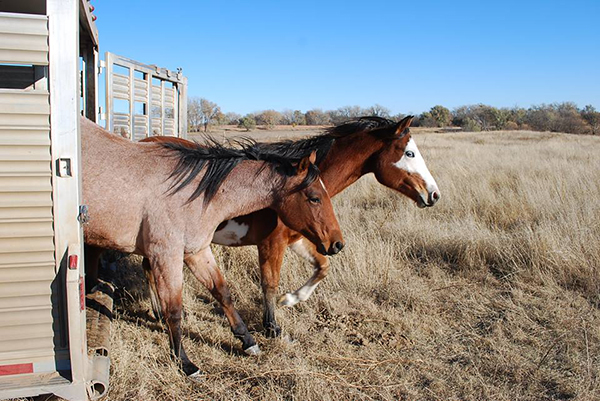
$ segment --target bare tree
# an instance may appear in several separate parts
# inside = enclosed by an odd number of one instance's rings
[[[496,108],[482,104],[477,104],[475,105],[462,106],[455,109],[452,114],[453,116],[453,123],[458,126],[459,126],[468,131],[488,131],[496,128],[497,122],[500,117]]]
[[[282,119],[282,114],[274,110],[266,110],[256,115],[256,120],[257,124],[266,125],[269,129],[280,123]]]
[[[209,124],[221,113],[220,107],[215,103],[203,98],[199,98],[200,118],[200,123],[204,128],[204,132],[207,132]]]
[[[196,97],[190,97],[188,100],[187,117],[189,126],[187,130],[191,132],[195,131],[199,131],[199,127],[202,122],[201,111],[200,99]]]
[[[366,114],[385,118],[389,118],[391,114],[391,111],[387,108],[381,105],[377,104],[374,104],[376,105],[369,107],[371,108],[366,109]]]
[[[295,110],[287,109],[281,112],[282,118],[282,123],[286,125],[290,125],[294,126],[301,125],[306,125],[306,120],[304,114],[299,110]]]
[[[306,125],[306,119],[304,113],[303,113],[299,110],[295,110],[293,113],[293,125]]]
[[[367,114],[366,110],[363,109],[359,106],[344,106],[332,111],[328,112],[332,123],[337,125],[346,122],[350,120],[361,116]]]
[[[294,123],[294,111],[290,109],[286,109],[281,112],[282,119],[281,123],[285,125],[293,125]]]
[[[322,111],[321,109],[313,109],[305,112],[306,124],[309,125],[325,125],[331,122],[330,116]]]
[[[227,112],[229,113],[225,113],[225,117],[224,118],[225,124],[233,125],[237,125],[241,119],[243,117],[239,114],[234,112]]]
[[[391,117],[391,119],[398,122],[407,116],[408,115],[403,113],[399,113]],[[414,126],[414,121],[413,124]]]

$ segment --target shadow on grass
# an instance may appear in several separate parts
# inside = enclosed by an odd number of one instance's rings
[[[139,303],[150,298],[150,291],[141,263],[141,258],[125,254],[109,253],[108,260],[104,261],[101,276],[104,280],[109,280],[116,287],[115,294],[115,315],[122,321],[156,332],[168,334],[167,327]],[[212,341],[198,332],[183,328],[183,335],[195,341],[200,342],[221,350],[226,353],[236,355],[245,355],[241,347],[226,343]],[[202,294],[194,294],[194,300],[205,305],[213,304],[211,311],[215,316],[224,317],[224,312],[221,306],[209,296]],[[244,320],[250,316],[253,311],[238,311]],[[185,317],[185,304],[183,309]]]

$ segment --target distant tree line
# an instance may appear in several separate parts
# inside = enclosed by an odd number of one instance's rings
[[[459,127],[466,131],[525,130],[562,132],[578,134],[600,134],[600,113],[591,104],[580,109],[572,101],[562,103],[544,104],[527,108],[516,107],[508,108],[498,108],[482,104],[463,106],[451,110],[441,105],[436,105],[429,110],[418,115],[413,122],[412,126],[431,127]],[[233,125],[250,130],[258,126],[263,126],[269,129],[277,125],[299,126],[304,125],[337,125],[359,116],[372,115],[399,120],[406,114],[392,115],[389,109],[378,104],[367,108],[356,106],[346,106],[333,110],[312,109],[305,112],[298,110],[268,110],[242,115],[233,112],[223,113],[217,104],[201,98],[191,98],[188,103],[188,121],[190,131],[208,130],[210,126],[225,125]]]
[[[443,106],[435,106],[428,111],[421,114],[412,125],[428,127],[445,127],[449,126],[460,127],[467,131],[516,130],[527,130],[561,132],[577,134],[591,134],[596,135],[600,134],[600,113],[593,106],[588,105],[581,109],[571,102],[547,104],[538,105],[527,108],[516,107],[510,108],[498,108],[481,104],[458,107],[451,111]]]

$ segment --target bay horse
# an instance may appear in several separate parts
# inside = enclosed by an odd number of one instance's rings
[[[183,371],[188,375],[197,375],[199,370],[187,356],[181,342],[183,267],[184,262],[222,305],[235,337],[241,340],[245,351],[251,353],[259,351],[256,343],[232,303],[230,294],[211,252],[210,245],[215,230],[222,221],[265,208],[274,210],[282,221],[314,242],[322,253],[331,255],[341,251],[343,239],[327,192],[318,176],[319,170],[313,163],[316,157],[315,152],[294,162],[271,148],[265,148],[254,142],[238,142],[238,148],[229,148],[213,142],[205,147],[167,143],[162,144],[134,143],[109,133],[89,120],[81,118],[83,201],[89,207],[90,219],[83,227],[86,245],[101,249],[110,249],[142,255],[146,258],[148,271],[170,336],[172,350]],[[97,267],[97,261],[89,266],[91,270]]]
[[[317,164],[321,172],[321,178],[330,196],[334,196],[366,174],[373,173],[380,183],[410,198],[421,208],[433,206],[440,198],[440,191],[412,137],[409,128],[414,116],[408,116],[396,123],[382,117],[370,116],[360,118],[325,130],[323,134],[296,141],[285,141],[268,145],[289,157],[300,158],[312,152],[317,151]],[[313,265],[314,273],[302,287],[292,293],[288,293],[278,298],[281,306],[292,306],[309,298],[321,280],[328,276],[329,260],[309,241],[279,218],[273,209],[263,209],[256,212],[224,221],[220,224],[213,237],[212,242],[220,245],[233,246],[257,245],[258,249],[264,307],[263,318],[263,327],[267,336],[274,337],[281,335],[281,330],[275,319],[275,302],[284,252],[288,246],[296,253]],[[176,141],[183,144],[191,142],[176,138],[156,136],[142,140],[149,142],[163,142]],[[156,315],[161,311],[154,310]]]

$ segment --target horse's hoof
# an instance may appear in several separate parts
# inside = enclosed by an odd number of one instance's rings
[[[252,346],[244,350],[244,351],[247,355],[256,356],[261,354],[261,351],[258,345],[256,344]]]
[[[278,305],[281,306],[286,306],[291,307],[298,303],[297,296],[294,296],[296,295],[289,293],[287,293],[283,295],[278,299]]]
[[[196,382],[198,383],[203,381],[203,376],[200,370],[197,370],[197,371],[191,374],[187,375],[188,379],[189,379],[194,382]]]
[[[196,377],[201,374],[200,370],[195,364],[188,360],[189,361],[180,361],[180,367],[184,374],[188,377],[193,378],[191,377]]]

